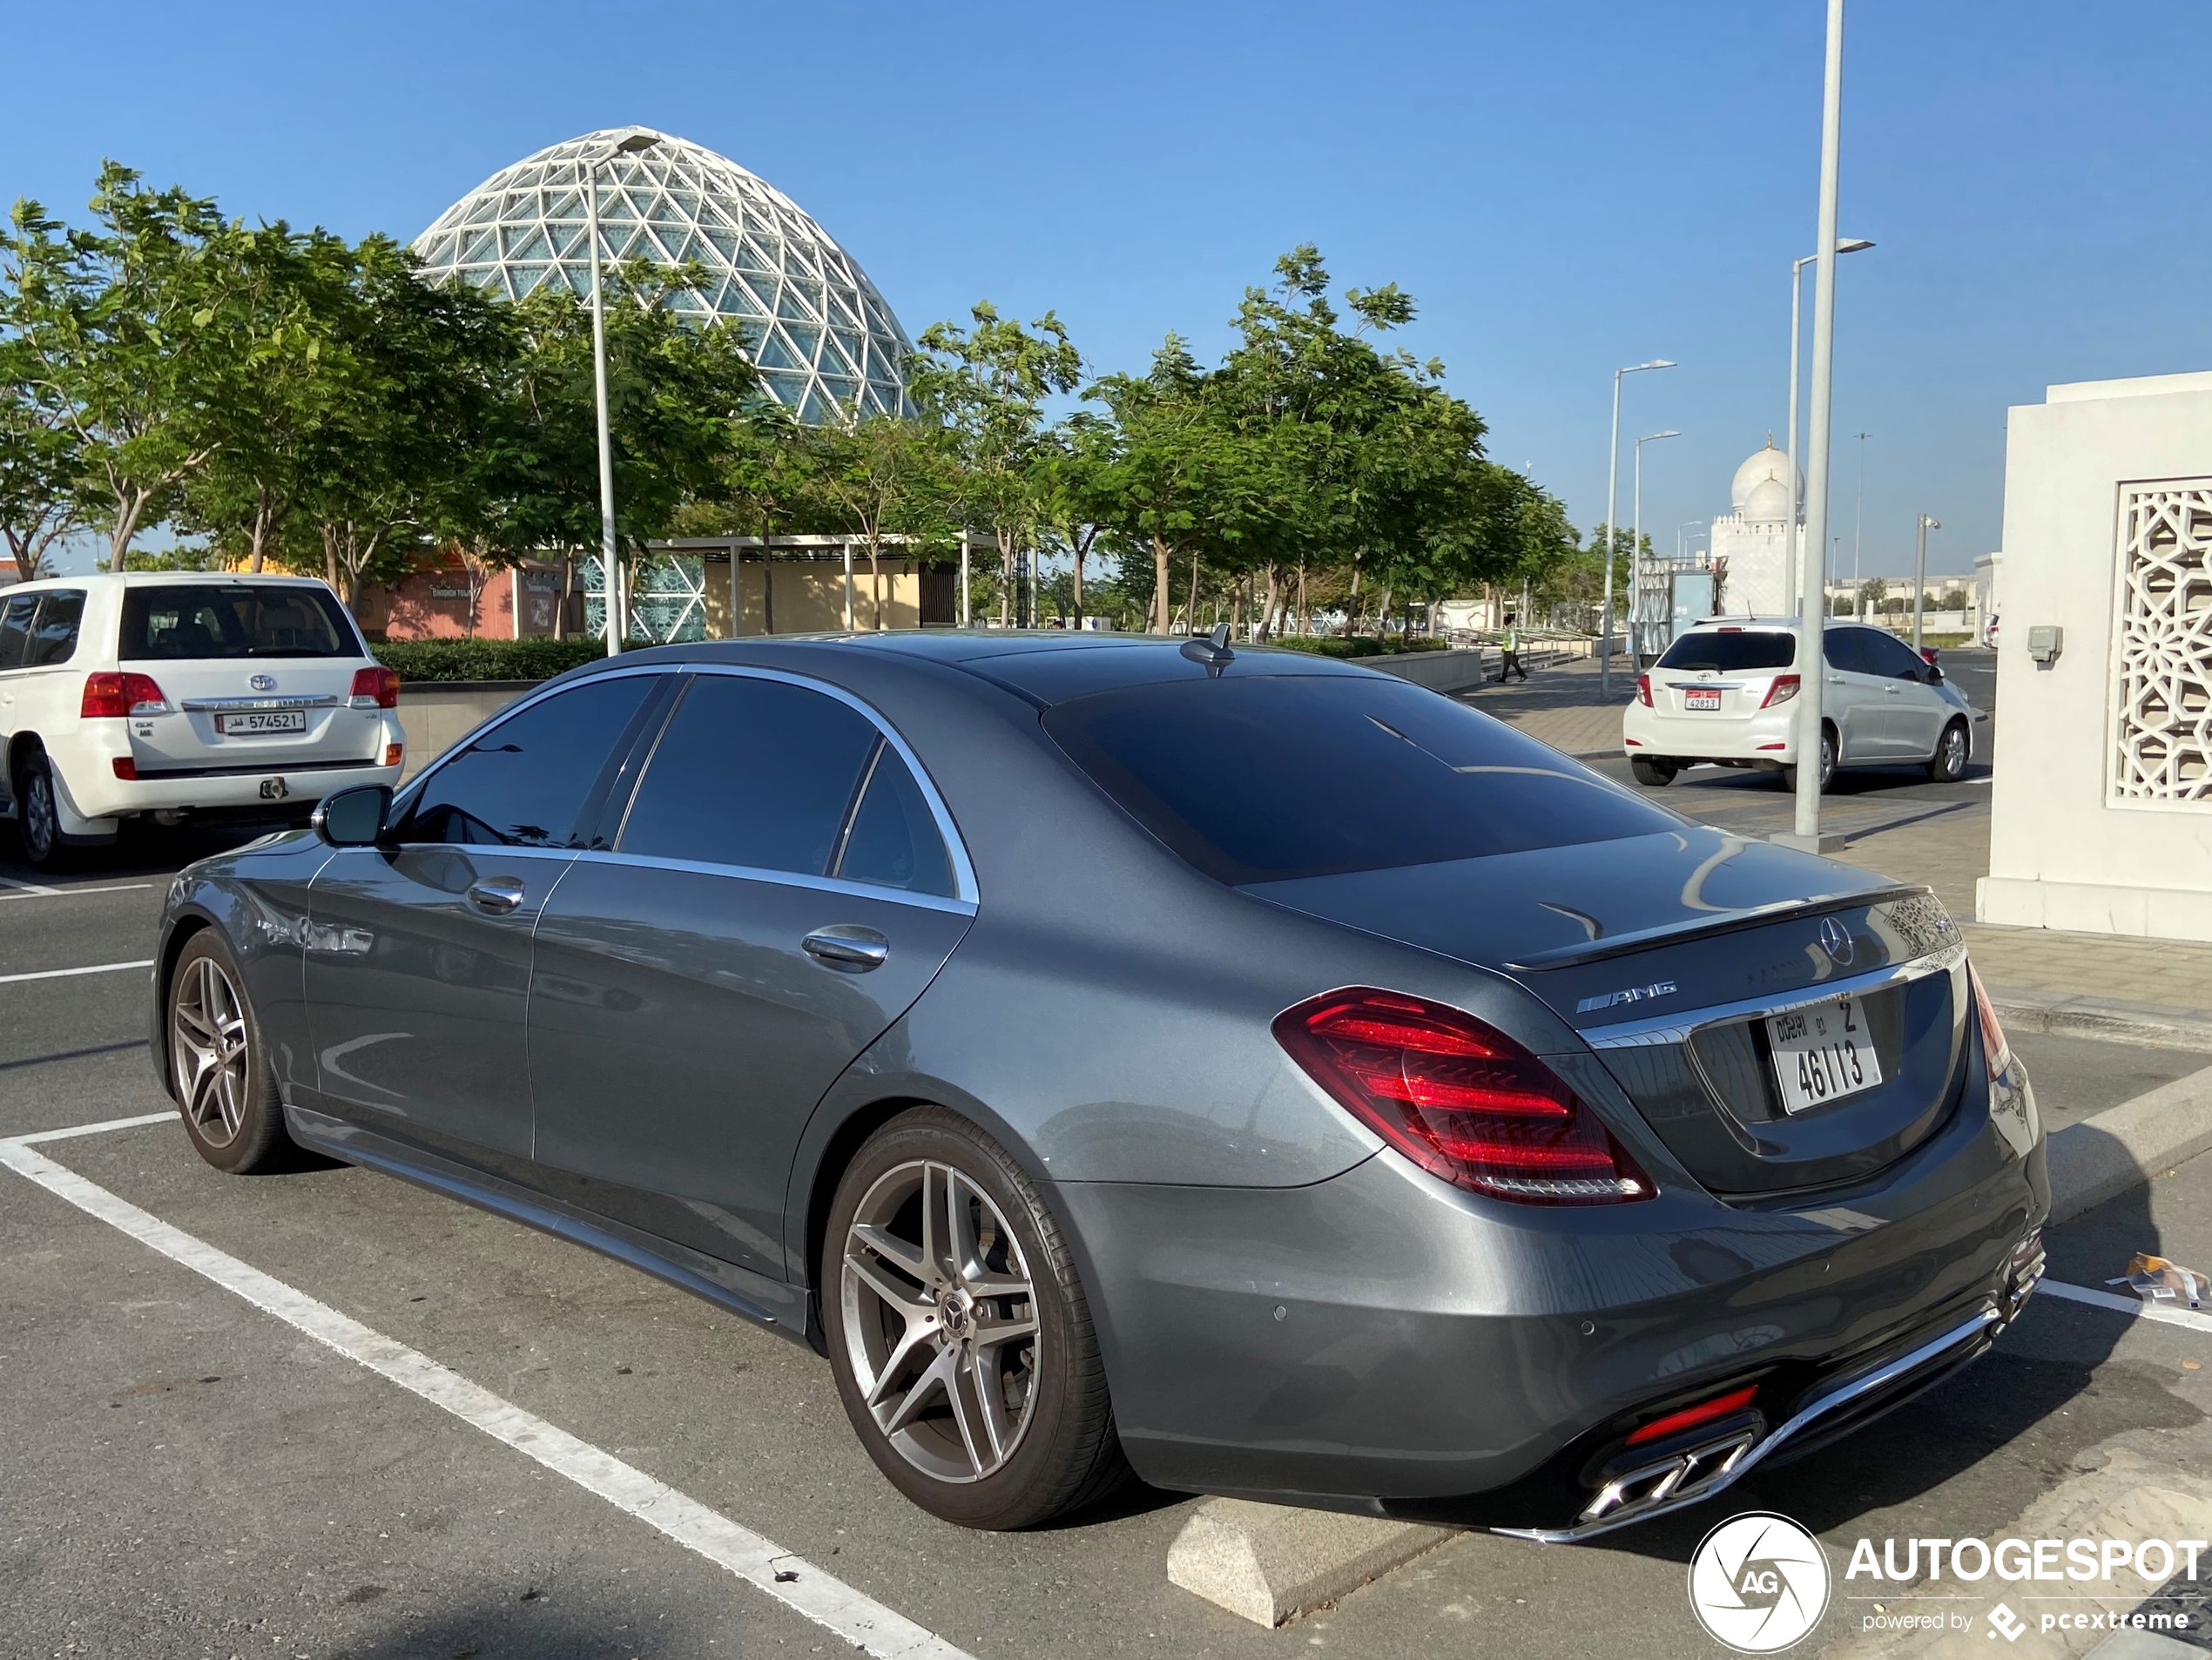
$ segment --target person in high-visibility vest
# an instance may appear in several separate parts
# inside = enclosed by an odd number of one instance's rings
[[[1521,660],[1519,633],[1515,615],[1508,612],[1501,640],[1502,662],[1498,681],[1501,685],[1516,671],[1523,681],[1528,678],[1527,671]]]

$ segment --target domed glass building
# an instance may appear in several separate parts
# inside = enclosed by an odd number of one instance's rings
[[[602,262],[642,258],[672,266],[695,261],[706,271],[705,280],[670,298],[676,310],[742,321],[767,392],[803,422],[843,421],[858,412],[911,412],[899,365],[914,348],[894,314],[860,266],[807,214],[772,186],[721,155],[680,138],[637,127],[597,131],[544,149],[497,172],[442,213],[413,244],[431,281],[458,277],[515,299],[551,281],[589,295],[586,167],[597,175]]]

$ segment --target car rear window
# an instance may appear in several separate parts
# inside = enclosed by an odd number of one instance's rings
[[[1796,643],[1793,634],[1777,631],[1696,631],[1676,638],[1659,660],[1658,668],[1683,670],[1708,669],[1724,673],[1790,668],[1795,660]]]
[[[1567,757],[1462,705],[1413,685],[1365,677],[1273,677],[1157,684],[1072,699],[1045,712],[1047,732],[1109,796],[1188,862],[1224,883],[1239,884],[1428,863],[1636,836],[1680,828],[1680,821]]]
[[[122,661],[209,658],[350,657],[364,654],[349,619],[328,590],[304,585],[236,583],[133,587],[125,594],[118,653]]]

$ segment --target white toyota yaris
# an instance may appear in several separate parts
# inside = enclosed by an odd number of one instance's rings
[[[150,813],[165,824],[191,817],[303,823],[322,795],[353,784],[399,782],[405,743],[396,711],[399,676],[373,660],[351,618],[326,584],[307,578],[194,572],[133,572],[37,580],[0,593],[0,743],[4,743],[6,806],[35,867],[57,868],[74,848],[112,840],[122,818]]]
[[[1799,624],[1796,620],[1747,617],[1703,621],[1676,637],[1649,673],[1639,676],[1636,696],[1624,712],[1623,745],[1639,783],[1663,786],[1684,768],[1702,762],[1778,770],[1785,783],[1794,785],[1797,761],[1796,721],[1801,678],[1795,666]],[[1937,667],[1890,633],[1854,623],[1837,621],[1824,629],[1821,780],[1824,790],[1837,766],[1920,765],[1935,781],[1957,781],[1974,753],[1973,729],[1980,714]]]

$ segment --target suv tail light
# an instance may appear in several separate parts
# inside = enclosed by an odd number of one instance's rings
[[[1776,676],[1760,706],[1764,708],[1772,707],[1793,700],[1799,692],[1801,684],[1800,676],[1793,672]]]
[[[1640,674],[1637,678],[1637,699],[1643,707],[1654,707],[1649,678],[1649,674]]]
[[[1975,1014],[1980,1027],[1988,1079],[1994,1082],[2009,1068],[2011,1062],[2008,1043],[1979,974],[1969,963],[1968,976]]]
[[[395,707],[401,682],[398,673],[387,666],[377,665],[357,670],[353,679],[349,697],[349,706],[359,708],[373,707],[388,709]]]
[[[160,686],[150,677],[140,672],[95,671],[86,677],[80,705],[80,719],[120,719],[133,715],[148,715],[171,712],[171,707]]]
[[[1285,1010],[1272,1024],[1278,1042],[1314,1081],[1402,1154],[1434,1175],[1470,1191],[1521,1203],[1554,1205],[1607,1204],[1652,1198],[1656,1187],[1561,1078],[1518,1043],[1460,1010],[1399,993],[1354,988],[1328,994]]]

